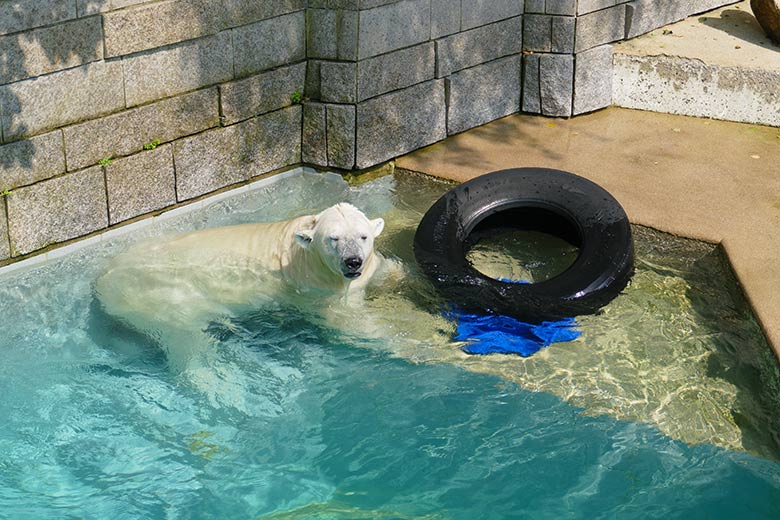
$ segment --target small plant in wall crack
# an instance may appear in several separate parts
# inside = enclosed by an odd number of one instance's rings
[[[157,148],[161,143],[162,142],[158,139],[153,139],[152,141],[143,145],[143,149],[146,150],[153,150]]]
[[[113,162],[113,156],[109,155],[110,156],[104,157],[105,158],[99,160],[99,165],[105,168]]]
[[[12,194],[12,190],[6,187],[3,190],[0,194],[0,196],[5,197],[7,197],[11,195]]]
[[[303,101],[303,96],[302,92],[298,91],[296,91],[291,94],[290,99],[293,104],[301,104]]]

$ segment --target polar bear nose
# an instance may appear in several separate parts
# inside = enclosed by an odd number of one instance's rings
[[[354,256],[347,258],[344,262],[345,266],[349,269],[353,271],[359,269],[362,265],[362,260],[360,257]]]

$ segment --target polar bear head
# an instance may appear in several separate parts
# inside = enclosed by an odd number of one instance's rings
[[[298,244],[306,249],[316,252],[324,264],[334,272],[348,279],[360,277],[374,252],[374,240],[384,229],[384,220],[380,218],[370,220],[358,209],[347,203],[338,203],[315,216],[313,228],[296,231],[295,237]]]

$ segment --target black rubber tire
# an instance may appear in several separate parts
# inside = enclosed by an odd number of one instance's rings
[[[634,272],[634,254],[630,224],[622,207],[607,191],[591,181],[564,171],[541,168],[519,168],[490,173],[457,186],[445,194],[428,210],[417,229],[414,240],[414,255],[422,270],[451,304],[466,312],[507,315],[527,322],[535,323],[594,313],[611,301],[625,288]],[[466,258],[468,251],[479,235],[507,227],[543,231],[562,238],[579,247],[578,257],[570,267],[555,277],[538,283],[522,284],[500,281],[487,276],[475,269]]]

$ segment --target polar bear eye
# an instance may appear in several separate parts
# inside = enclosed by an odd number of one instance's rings
[[[338,242],[339,240],[339,238],[334,236],[330,236],[332,237],[329,237],[332,242]]]
[[[368,237],[365,235],[364,235],[359,238],[363,241],[366,241]]]

